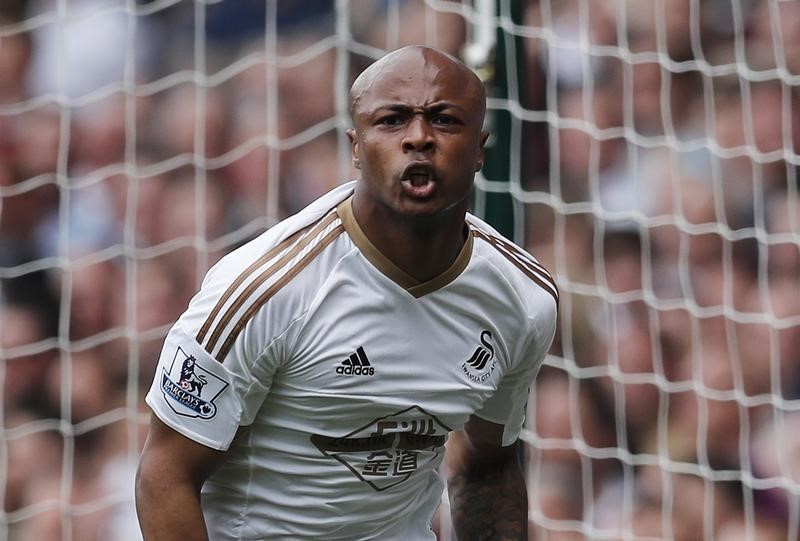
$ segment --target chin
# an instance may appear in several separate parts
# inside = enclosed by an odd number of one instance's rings
[[[435,199],[421,200],[413,200],[403,199],[394,208],[395,212],[399,214],[410,218],[431,219],[447,216],[459,209],[459,202],[453,203],[447,203]]]

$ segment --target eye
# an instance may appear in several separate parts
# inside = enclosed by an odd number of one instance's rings
[[[453,125],[457,123],[457,119],[452,116],[444,114],[438,114],[433,119],[434,124],[445,126],[449,126]]]
[[[390,127],[399,126],[402,122],[402,118],[398,115],[388,115],[378,119],[377,124],[385,126]]]

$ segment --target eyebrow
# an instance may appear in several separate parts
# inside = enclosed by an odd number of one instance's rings
[[[405,114],[411,114],[414,110],[421,109],[426,114],[435,114],[447,109],[455,109],[459,111],[466,112],[464,108],[450,102],[438,102],[431,105],[418,107],[400,103],[391,103],[380,105],[367,112],[370,115],[378,113],[382,111],[390,111]]]

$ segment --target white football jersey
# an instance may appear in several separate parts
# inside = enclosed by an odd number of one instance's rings
[[[521,430],[530,385],[554,337],[558,294],[552,279],[537,261],[474,216],[467,215],[465,245],[452,267],[435,279],[421,283],[395,266],[372,245],[352,216],[353,182],[339,187],[223,259],[209,271],[198,294],[168,334],[147,403],[164,423],[191,439],[215,449],[230,449],[226,462],[203,485],[202,504],[211,539],[434,540],[430,522],[442,495],[443,481],[438,473],[448,432],[461,429],[472,414],[504,426],[504,446],[513,443]],[[239,427],[247,428],[232,446]]]

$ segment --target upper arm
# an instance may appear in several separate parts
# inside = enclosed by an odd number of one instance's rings
[[[227,452],[216,450],[189,439],[162,422],[157,416],[153,415],[148,436],[141,457],[136,477],[135,496],[137,514],[143,538],[147,540],[157,540],[208,539],[208,534],[201,507],[201,488],[205,481],[224,460]]]
[[[155,480],[161,485],[190,482],[198,491],[206,479],[223,461],[228,452],[216,450],[187,438],[161,421],[156,415],[152,415],[148,434],[141,457],[137,479],[151,481]]]
[[[487,452],[503,447],[502,442],[504,430],[504,425],[489,421],[473,415],[465,425],[463,431],[471,446],[478,450],[483,450]]]
[[[506,467],[512,462],[516,462],[518,457],[518,446],[513,442],[509,445],[503,445],[503,440],[505,429],[504,425],[492,422],[473,415],[465,425],[463,430],[451,433],[448,443],[447,454],[448,469],[453,473],[478,472],[499,467]]]

